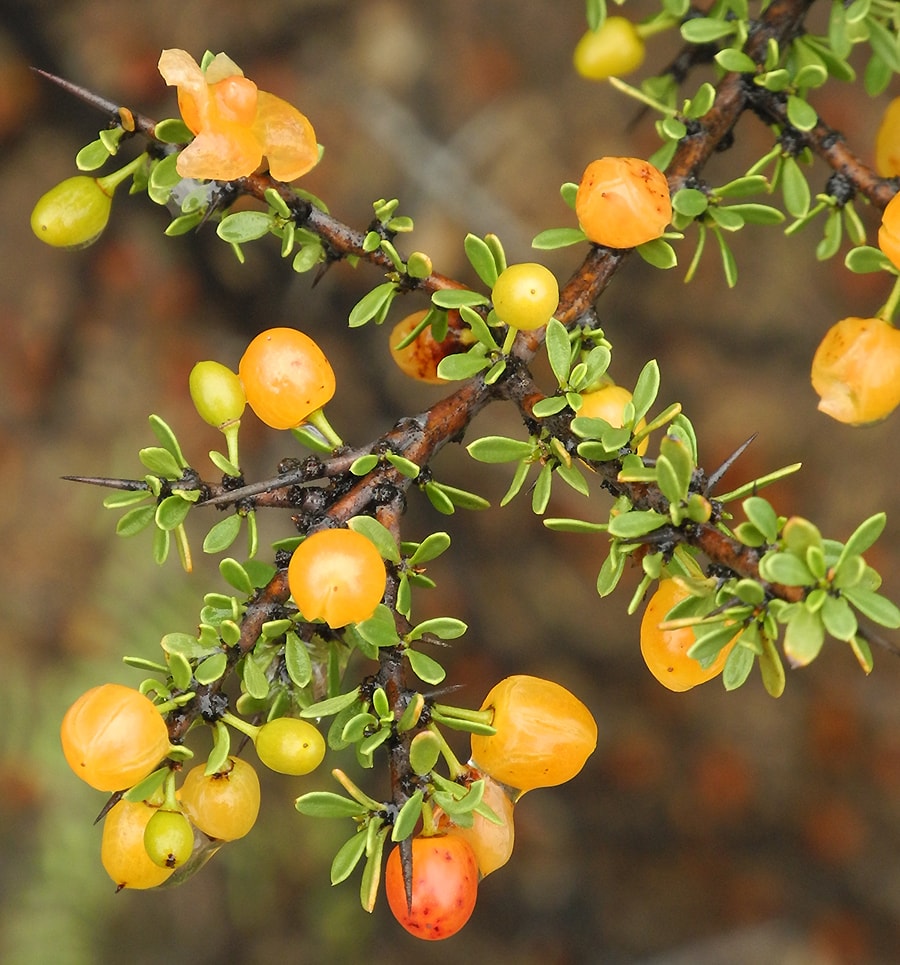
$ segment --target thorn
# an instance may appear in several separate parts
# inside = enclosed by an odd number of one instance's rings
[[[736,461],[746,450],[755,439],[759,433],[754,433],[729,456],[724,461],[709,477],[704,495],[709,496],[715,486]]]
[[[55,84],[67,92],[91,106],[117,117],[121,106],[87,89],[39,68],[31,67],[33,71]]]
[[[149,487],[146,481],[120,478],[98,477],[69,475],[65,475],[60,478],[69,481],[73,481],[102,487],[136,492],[145,490],[149,491]]]

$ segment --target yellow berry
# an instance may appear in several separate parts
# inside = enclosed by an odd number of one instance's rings
[[[645,57],[645,43],[634,24],[626,18],[618,16],[608,16],[598,31],[588,30],[579,41],[573,53],[573,62],[576,70],[582,77],[592,80],[604,80],[612,76],[624,76],[640,67]]]

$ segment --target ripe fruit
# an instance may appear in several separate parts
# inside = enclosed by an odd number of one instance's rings
[[[588,30],[579,41],[573,53],[573,61],[576,71],[584,78],[594,80],[604,80],[612,76],[623,76],[637,69],[643,62],[645,55],[645,43],[634,24],[626,18],[617,16],[608,16],[598,31]]]
[[[494,310],[498,318],[511,327],[520,330],[534,330],[547,324],[559,305],[559,288],[555,276],[545,266],[535,263],[519,263],[508,267],[501,272],[493,288],[492,299]]]
[[[291,328],[273,328],[259,334],[250,343],[239,363],[239,375],[250,406],[263,423],[277,429],[292,429],[302,424],[333,397],[336,386],[333,369],[319,346],[307,334]]]
[[[621,428],[624,421],[623,417],[625,407],[632,398],[631,392],[623,387],[610,383],[594,391],[582,394],[582,407],[577,411],[578,416],[603,419],[613,427]],[[645,437],[637,447],[637,453],[642,456],[647,450],[649,443],[649,439]],[[646,424],[646,420],[642,419],[635,425],[635,430],[642,429]]]
[[[146,827],[158,810],[142,801],[135,803],[122,799],[108,812],[104,821],[101,842],[101,861],[105,870],[116,884],[119,891],[124,888],[137,889],[152,888],[164,882],[173,872],[174,868],[160,867],[151,860],[144,846],[144,838]]]
[[[220,429],[239,420],[243,413],[246,403],[246,395],[239,376],[224,365],[215,361],[202,361],[195,364],[189,376],[189,388],[191,396],[198,413],[205,422]]]
[[[38,200],[31,214],[31,227],[36,236],[53,247],[76,248],[86,247],[98,239],[108,222],[112,204],[113,190],[104,186],[103,180],[83,175],[77,175],[61,182],[49,190]]]
[[[818,409],[840,422],[856,425],[868,424],[885,419],[900,403],[900,330],[881,318],[848,317],[838,322],[826,334],[813,357],[811,377],[813,387],[820,397]]]
[[[403,372],[416,380],[432,384],[446,384],[445,380],[437,376],[437,368],[442,359],[449,355],[465,350],[472,340],[466,341],[464,335],[453,329],[449,330],[446,338],[439,342],[435,340],[430,326],[426,328],[409,344],[402,348],[396,348],[420,323],[429,310],[422,310],[404,317],[393,329],[389,338],[390,353],[394,361]]]
[[[575,211],[582,228],[589,240],[597,244],[613,248],[631,248],[660,237],[671,220],[672,212],[669,188],[664,174],[646,161],[629,157],[603,157],[590,163],[585,170],[576,194]]]
[[[478,870],[475,856],[469,844],[459,836],[441,835],[412,838],[412,902],[408,907],[398,844],[391,852],[385,866],[385,886],[388,903],[393,914],[406,931],[425,940],[439,940],[452,936],[464,926],[473,912],[477,900]]]
[[[255,748],[261,762],[271,770],[288,775],[305,775],[317,768],[324,758],[326,747],[324,739],[318,729],[308,721],[299,718],[279,717],[261,726],[255,740]]]
[[[255,824],[260,806],[260,783],[256,772],[252,765],[240,758],[230,757],[225,769],[211,775],[205,775],[205,765],[198,765],[189,771],[180,790],[180,800],[185,812],[192,823],[210,837],[226,841],[235,840],[247,834]]]
[[[875,143],[875,169],[881,177],[894,177],[900,175],[900,97],[896,97],[890,103],[886,109],[877,133]]]
[[[151,817],[146,826],[143,841],[145,849],[151,861],[159,867],[173,870],[184,864],[192,855],[194,843],[194,832],[189,820],[182,812],[161,807]]]
[[[137,690],[117,684],[109,683],[91,689],[81,696],[66,712],[61,725],[61,738],[64,755],[69,765],[80,778],[96,789],[109,792],[129,788],[150,774],[168,754],[170,744],[166,724],[152,702]]]
[[[681,692],[707,681],[721,673],[734,642],[726,644],[710,667],[704,669],[698,661],[688,656],[687,652],[697,640],[691,627],[668,630],[661,630],[659,624],[665,621],[668,613],[676,604],[691,594],[676,580],[668,578],[662,580],[648,603],[643,616],[640,629],[640,639],[641,653],[648,668],[656,679],[670,690]]]
[[[900,194],[896,194],[887,205],[882,214],[882,220],[878,235],[878,246],[896,268],[900,269]]]
[[[481,709],[493,709],[492,724],[497,733],[490,736],[473,734],[471,738],[472,763],[475,767],[511,788],[524,792],[536,788],[562,784],[578,774],[597,744],[597,725],[587,707],[565,688],[553,682],[527,675],[515,675],[502,680],[487,695]]]
[[[512,854],[514,843],[513,803],[504,786],[488,775],[472,771],[472,780],[483,779],[485,783],[482,800],[501,818],[502,824],[496,824],[478,813],[474,813],[471,828],[454,824],[452,818],[439,808],[435,808],[435,822],[440,832],[461,838],[469,843],[475,856],[479,872],[482,878],[506,864]]]
[[[366,536],[349,529],[341,528],[317,531],[306,538],[294,551],[288,567],[288,583],[294,599],[302,615],[309,621],[321,619],[332,628],[340,628],[350,623],[363,621],[371,616],[384,595],[386,583],[386,572],[383,559],[374,545]]]

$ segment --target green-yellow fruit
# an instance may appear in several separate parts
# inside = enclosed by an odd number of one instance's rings
[[[31,214],[31,227],[37,237],[51,246],[74,249],[85,247],[97,240],[108,223],[112,202],[112,192],[105,190],[98,179],[83,175],[78,175],[62,181],[43,195],[36,204]]]

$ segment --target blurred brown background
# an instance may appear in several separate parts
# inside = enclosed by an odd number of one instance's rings
[[[62,473],[141,475],[136,449],[154,443],[145,416],[156,411],[176,427],[190,460],[210,474],[205,452],[220,441],[192,412],[186,374],[201,357],[235,364],[248,337],[269,324],[295,323],[315,335],[335,362],[340,388],[329,414],[345,438],[357,445],[438,397],[440,390],[406,383],[387,359],[386,328],[347,332],[348,308],[380,278],[371,268],[338,266],[315,288],[280,262],[274,243],[251,245],[243,268],[212,232],[166,240],[166,214],[141,197],[117,196],[110,228],[96,246],[76,254],[45,249],[28,230],[29,210],[42,191],[75,172],[73,156],[98,130],[98,116],[27,72],[33,63],[159,118],[176,110],[154,67],[162,47],[225,50],[260,84],[308,112],[327,154],[303,183],[352,226],[367,224],[373,199],[397,196],[418,227],[404,250],[423,249],[444,273],[470,278],[461,250],[465,231],[499,233],[512,260],[528,259],[536,231],[572,222],[556,191],[599,154],[649,154],[657,145],[652,123],[623,98],[573,75],[570,52],[584,28],[582,3],[287,0],[163,0],[150,4],[128,0],[6,1],[0,31],[2,404],[3,668],[0,744],[0,960],[13,965],[113,963],[349,963],[414,956],[421,962],[785,964],[894,963],[900,947],[900,664],[883,650],[867,680],[845,646],[831,642],[813,668],[791,674],[782,700],[767,698],[757,677],[730,696],[716,682],[687,695],[666,693],[645,671],[637,647],[638,618],[623,614],[636,577],[602,602],[592,589],[603,547],[586,538],[547,535],[522,496],[504,511],[444,519],[413,498],[406,534],[450,531],[455,547],[431,569],[439,590],[419,597],[418,614],[457,614],[471,625],[448,664],[465,703],[477,705],[492,682],[510,671],[550,675],[586,700],[601,725],[599,750],[572,785],[528,795],[517,808],[517,849],[510,864],[484,882],[474,917],[461,936],[434,947],[415,942],[395,925],[383,901],[370,917],[357,907],[357,877],[333,890],[327,882],[331,856],[348,829],[296,815],[291,802],[303,790],[332,786],[326,771],[306,779],[266,779],[261,823],[179,890],[116,894],[99,863],[99,830],[90,823],[104,801],[66,770],[58,746],[58,720],[75,695],[103,679],[138,683],[121,654],[155,655],[161,633],[194,627],[203,593],[221,586],[213,561],[184,578],[174,560],[155,568],[146,535],[119,541],[99,493],[59,481]],[[812,352],[827,327],[846,314],[872,314],[887,296],[887,283],[814,262],[815,230],[792,240],[760,228],[735,238],[742,281],[729,292],[711,249],[694,284],[630,261],[599,307],[615,349],[613,375],[628,386],[651,356],[662,364],[661,404],[678,398],[699,429],[702,464],[711,469],[754,431],[760,436],[726,481],[727,486],[799,459],[804,471],[770,492],[779,510],[813,517],[828,535],[844,539],[867,514],[886,508],[889,527],[873,558],[893,599],[900,599],[900,507],[897,493],[898,417],[870,430],[848,430],[818,415],[807,375]],[[888,97],[864,105],[844,86],[819,107],[868,157],[875,123]],[[508,469],[477,466],[456,446],[434,466],[439,479],[480,490],[496,504],[508,485]],[[738,147],[716,159],[708,174],[715,184],[736,176],[770,146],[770,132],[748,116],[738,128]],[[241,455],[249,477],[267,477],[289,447],[247,418]],[[558,491],[549,514],[604,518],[607,507]],[[517,431],[514,415],[494,406],[472,432]],[[564,281],[579,257],[572,249],[545,259]],[[649,50],[657,63],[671,53],[671,39],[657,38]],[[266,522],[272,539],[290,526],[285,517]],[[828,173],[816,166],[810,181],[820,191]],[[691,235],[680,249],[683,267],[693,251]],[[630,3],[635,18],[651,7]]]

